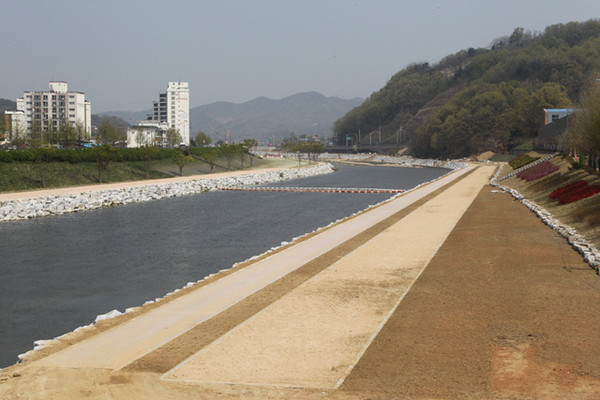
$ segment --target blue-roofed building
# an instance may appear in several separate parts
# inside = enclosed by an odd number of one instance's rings
[[[547,125],[558,120],[568,116],[574,113],[578,109],[564,108],[562,109],[544,109],[545,117],[544,125]]]

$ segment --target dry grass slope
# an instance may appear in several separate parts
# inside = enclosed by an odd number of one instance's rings
[[[539,179],[529,182],[513,176],[502,181],[501,184],[516,190],[528,199],[543,207],[564,224],[571,226],[583,237],[597,247],[600,247],[600,195],[594,195],[585,199],[566,204],[561,204],[556,200],[549,197],[550,193],[557,189],[581,180],[587,181],[589,185],[600,184],[600,177],[589,173],[582,169],[574,168],[571,163],[566,157],[559,155],[549,161],[560,167],[556,172]],[[499,176],[503,177],[513,172],[512,168],[506,163]]]

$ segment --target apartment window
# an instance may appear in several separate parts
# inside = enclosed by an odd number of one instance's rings
[[[552,122],[556,121],[556,120],[560,119],[559,115],[555,114],[553,114],[552,117]]]
[[[43,99],[46,100],[48,99],[48,95],[43,95]]]
[[[52,95],[52,100],[56,100],[56,95]]]

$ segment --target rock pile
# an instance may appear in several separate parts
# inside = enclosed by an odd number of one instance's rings
[[[0,202],[0,222],[49,216],[121,205],[182,196],[217,190],[224,188],[246,186],[302,178],[334,172],[332,164],[321,164],[314,166],[244,174],[239,176],[218,178],[213,179],[207,178],[194,179],[189,181],[146,185],[119,189],[108,189],[68,195],[35,197],[30,199],[12,200]]]

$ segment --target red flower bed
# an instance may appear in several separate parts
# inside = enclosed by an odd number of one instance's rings
[[[553,199],[557,199],[560,204],[566,204],[578,201],[594,195],[600,192],[600,185],[590,185],[585,181],[582,180],[569,184],[550,193],[549,197]]]
[[[539,164],[518,173],[517,176],[519,178],[529,182],[546,176],[558,170],[560,167],[555,165],[548,161]]]

